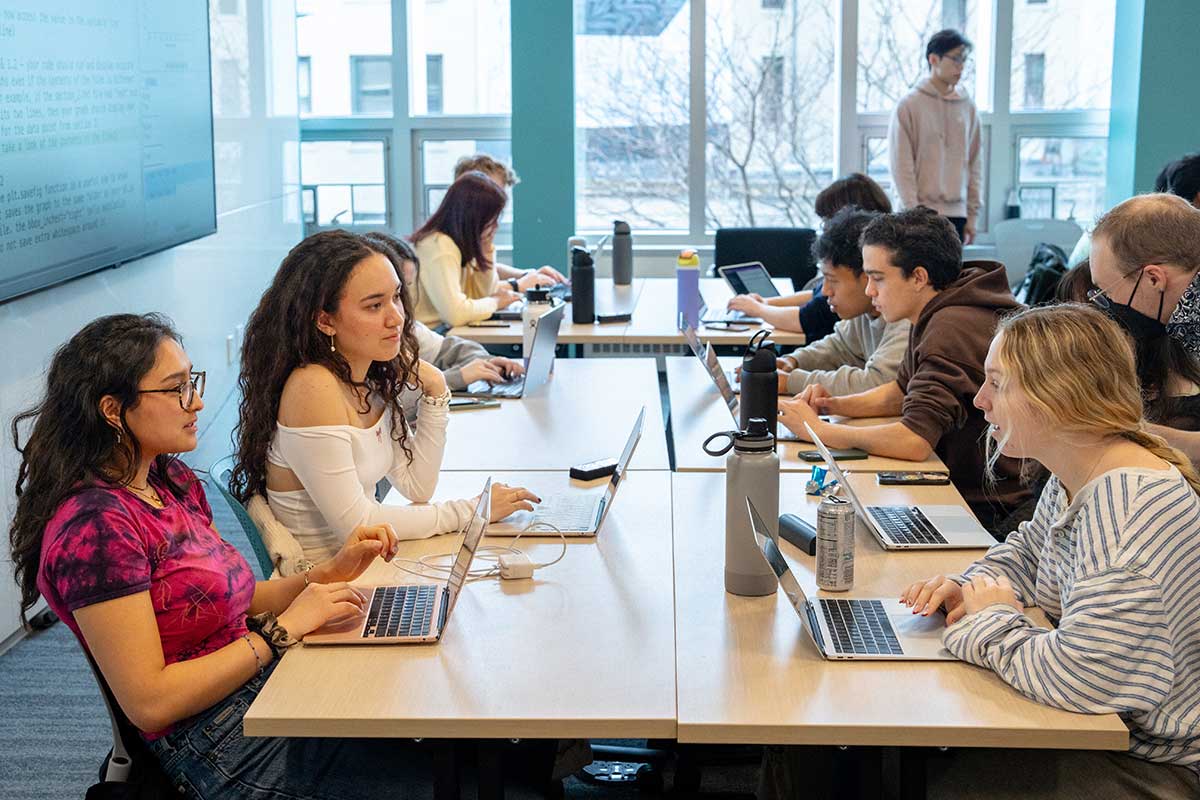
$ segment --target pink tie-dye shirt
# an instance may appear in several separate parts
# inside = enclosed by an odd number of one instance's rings
[[[186,490],[182,500],[175,497],[154,469],[149,479],[165,506],[159,510],[126,490],[96,484],[66,499],[47,524],[42,545],[38,587],[50,607],[86,646],[72,612],[76,609],[148,590],[157,622],[166,664],[197,658],[231,643],[247,632],[245,620],[255,588],[255,577],[245,559],[212,528],[212,514],[199,479],[180,461],[170,465],[171,478]]]

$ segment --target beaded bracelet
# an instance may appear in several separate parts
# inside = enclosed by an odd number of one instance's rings
[[[248,634],[243,634],[242,637],[246,642],[250,648],[254,656],[257,666],[259,676],[261,677],[265,669],[265,665],[262,660],[252,642]]]

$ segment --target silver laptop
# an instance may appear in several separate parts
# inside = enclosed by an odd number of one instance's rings
[[[711,343],[702,346],[695,329],[688,324],[681,328],[686,340],[693,353],[700,361],[716,387],[731,414],[735,427],[740,425],[740,402],[731,380],[732,371],[725,370],[720,364]],[[776,440],[786,442],[798,442],[802,440],[785,426],[776,423]]]
[[[560,304],[540,317],[534,331],[530,354],[525,365],[525,374],[505,383],[493,384],[482,380],[471,383],[465,390],[453,392],[457,396],[488,398],[515,399],[535,394],[548,380],[553,367],[559,329],[563,318],[565,306]]]
[[[514,513],[501,522],[488,525],[487,530],[488,535],[516,535],[532,524],[543,523],[552,525],[566,537],[586,537],[596,535],[613,504],[618,487],[626,472],[643,430],[645,411],[644,406],[639,413],[610,480],[602,493],[569,491],[546,496],[533,512],[522,511]],[[526,535],[541,536],[557,536],[551,529],[529,531]]]
[[[722,266],[717,268],[718,273],[726,282],[735,295],[746,294],[757,294],[764,298],[771,298],[781,296],[765,266],[760,262],[748,262],[746,263]]]
[[[432,643],[440,640],[466,579],[474,555],[490,516],[490,493],[491,481],[490,476],[486,481],[473,514],[463,531],[464,537],[445,584],[411,584],[390,586],[360,587],[371,594],[367,613],[333,625],[325,626],[303,637],[304,645],[349,644],[401,644]]]
[[[957,660],[941,645],[946,617],[939,611],[926,616],[915,615],[895,597],[875,598],[807,597],[761,517],[748,497],[746,503],[756,544],[800,618],[802,626],[813,641],[823,658],[831,660]]]
[[[741,311],[726,309],[715,310],[709,307],[705,299],[701,296],[699,310],[700,322],[705,325],[736,324],[757,325],[762,323],[762,319],[748,315]]]
[[[858,497],[824,444],[806,422],[805,428],[829,469],[854,507],[858,516],[877,539],[883,548],[888,550],[989,548],[997,542],[980,524],[969,510],[957,505],[864,506]]]

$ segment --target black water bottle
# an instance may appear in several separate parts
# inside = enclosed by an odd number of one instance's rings
[[[572,323],[592,325],[595,320],[595,272],[593,259],[585,248],[575,247],[572,251],[572,261],[570,273],[571,289]]]
[[[751,339],[744,355],[741,367],[741,392],[739,425],[742,430],[748,430],[750,418],[760,418],[770,421],[773,431],[778,415],[778,377],[775,344],[767,339],[770,331],[764,329],[756,333]]]

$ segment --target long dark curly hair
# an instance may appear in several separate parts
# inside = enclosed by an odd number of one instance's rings
[[[18,505],[10,528],[10,546],[16,580],[21,592],[20,618],[26,624],[26,613],[39,599],[37,581],[44,528],[66,499],[96,483],[118,487],[131,484],[142,456],[142,446],[126,422],[127,412],[139,403],[138,383],[153,368],[159,344],[167,338],[183,343],[169,319],[157,314],[119,314],[98,318],[84,327],[55,352],[47,374],[45,395],[37,405],[15,416],[11,425],[12,443],[21,456],[15,490]],[[182,499],[188,489],[172,480],[168,469],[175,456],[157,455],[151,469],[173,495]],[[110,394],[121,405],[121,436],[100,411],[100,400]],[[23,445],[20,432],[33,424]]]
[[[340,352],[331,351],[329,340],[315,327],[318,312],[335,313],[354,268],[363,260],[377,253],[389,259],[402,285],[404,281],[397,257],[387,245],[341,229],[314,233],[295,246],[283,260],[270,287],[266,290],[246,326],[238,384],[241,391],[238,426],[235,431],[236,459],[229,483],[232,494],[244,504],[255,495],[266,496],[267,451],[275,433],[282,390],[293,370],[316,363],[330,370],[337,378],[358,391],[364,413],[369,410],[372,393],[383,399],[394,420],[392,435],[411,462],[412,455],[399,397],[402,387],[418,385],[418,345],[414,335],[412,309],[407,290],[400,292],[405,314],[398,357],[387,362],[373,361],[363,382],[354,382],[349,365]]]

